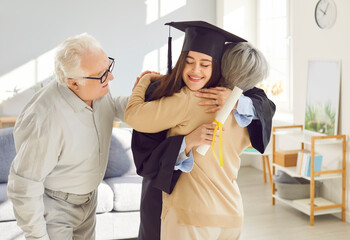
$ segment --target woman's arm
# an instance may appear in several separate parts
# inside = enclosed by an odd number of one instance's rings
[[[182,91],[169,97],[164,97],[158,100],[149,102],[145,102],[145,93],[151,81],[153,74],[148,74],[140,79],[140,81],[133,91],[125,111],[124,118],[125,122],[138,131],[149,133],[153,133],[172,128],[184,121],[183,116],[188,112],[187,95]]]
[[[153,180],[153,186],[170,194],[172,191],[182,171],[174,171],[174,167],[177,159],[180,153],[180,149],[184,136],[182,135],[174,136],[166,138],[167,131],[163,131],[158,133],[144,133],[134,130],[132,138],[132,150],[137,173],[145,178]],[[215,124],[203,124],[192,132],[185,136],[186,148],[186,155],[194,147],[204,144],[210,144],[213,137]]]
[[[274,115],[276,107],[274,103],[268,98],[263,90],[255,87],[251,89],[244,92],[244,96],[248,97],[251,99],[256,116],[253,116],[251,121],[251,119],[248,120],[252,122],[247,126],[252,146],[260,152],[263,153],[265,150],[270,140],[272,124],[272,119]],[[199,102],[200,105],[214,106],[206,111],[210,112],[217,111],[221,109],[230,94],[231,90],[221,87],[217,87],[215,88],[207,89],[203,89],[199,90],[198,97],[207,98],[208,100]],[[236,118],[237,122],[240,120]]]
[[[167,130],[156,133],[145,133],[134,130],[132,140],[132,148],[135,165],[137,169],[137,173],[145,178],[152,180],[152,186],[170,194],[172,191],[181,173],[180,169],[175,172],[174,168],[179,155],[181,154],[180,149],[185,138],[186,148],[186,153],[194,147],[203,144],[210,144],[211,140],[213,137],[213,129],[210,131],[206,131],[214,124],[207,124],[211,126],[205,124],[199,127],[192,132],[185,136],[173,136],[166,139]],[[147,90],[145,96],[145,101],[149,100],[152,93],[157,86],[158,82],[153,82]]]

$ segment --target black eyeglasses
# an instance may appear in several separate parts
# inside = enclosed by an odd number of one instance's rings
[[[112,72],[115,64],[115,62],[114,58],[108,57],[110,61],[110,65],[108,69],[109,70],[107,70],[103,73],[101,77],[97,78],[98,77],[74,77],[74,79],[78,79],[80,78],[85,79],[100,80],[101,85],[102,84],[107,80],[108,76],[109,73]]]

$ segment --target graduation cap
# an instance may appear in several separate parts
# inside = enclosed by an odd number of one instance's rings
[[[175,28],[181,31],[185,32],[185,37],[183,46],[182,51],[194,51],[206,54],[220,61],[224,48],[226,42],[248,42],[244,39],[239,37],[216,26],[203,21],[184,21],[182,22],[170,22],[164,24]],[[172,66],[171,59],[171,44],[170,29],[169,27],[168,50],[168,73],[171,73]]]

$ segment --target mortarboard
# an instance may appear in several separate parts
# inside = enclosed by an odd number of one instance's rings
[[[185,32],[185,37],[183,45],[182,51],[194,51],[203,53],[208,55],[220,61],[224,48],[226,42],[246,42],[246,40],[239,37],[216,26],[203,21],[185,21],[181,22],[170,22],[164,24],[175,28],[181,31]],[[172,68],[171,59],[171,38],[169,35],[168,44],[168,73],[170,73]]]

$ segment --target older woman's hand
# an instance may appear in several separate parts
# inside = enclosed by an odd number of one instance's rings
[[[226,102],[228,98],[232,91],[232,90],[229,89],[224,87],[217,87],[213,88],[205,89],[200,89],[196,95],[198,97],[207,99],[209,100],[203,100],[197,103],[200,105],[207,106],[213,106],[213,107],[206,110],[207,113],[211,113],[219,111],[223,106]],[[237,103],[234,108],[235,110],[237,105]]]

